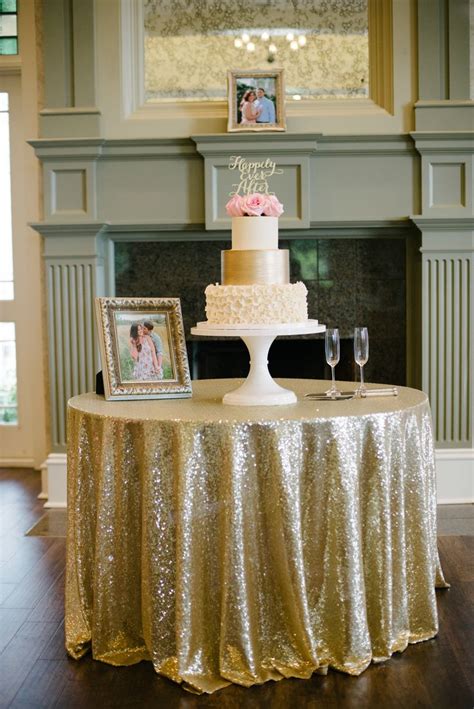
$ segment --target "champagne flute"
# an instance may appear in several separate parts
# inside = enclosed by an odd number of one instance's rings
[[[364,381],[363,366],[367,363],[369,356],[369,344],[368,331],[367,327],[356,327],[354,330],[354,356],[355,362],[360,366],[360,384],[356,391],[356,395],[361,396],[366,390],[366,386]]]
[[[342,393],[337,389],[335,381],[335,367],[338,363],[340,358],[340,340],[338,328],[327,328],[325,335],[325,350],[326,360],[331,368],[332,380],[331,388],[326,391],[326,396],[333,398],[338,398]]]

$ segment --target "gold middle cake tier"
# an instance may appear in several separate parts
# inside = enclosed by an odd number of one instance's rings
[[[221,273],[222,285],[282,284],[289,283],[289,251],[285,249],[275,249],[273,250],[226,250],[221,252]]]

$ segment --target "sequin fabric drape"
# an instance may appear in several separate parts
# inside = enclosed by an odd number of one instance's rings
[[[157,672],[196,692],[212,692],[232,682],[246,686],[284,677],[307,678],[330,667],[357,675],[370,664],[438,633],[435,585],[445,585],[437,554],[435,478],[430,410],[424,393],[400,388],[400,396],[340,402],[310,402],[300,397],[319,388],[312,382],[292,379],[282,383],[300,395],[297,405],[253,408],[223,406],[219,400],[236,384],[235,380],[193,382],[194,398],[186,400],[107,402],[92,393],[73,398],[68,405],[68,526],[66,604],[66,648],[75,659],[91,650],[95,659],[121,666],[151,659]]]

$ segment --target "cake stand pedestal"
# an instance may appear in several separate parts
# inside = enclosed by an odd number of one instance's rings
[[[193,335],[221,337],[239,336],[247,346],[250,356],[250,372],[242,385],[233,391],[226,394],[223,399],[223,404],[248,406],[267,405],[282,405],[296,403],[297,398],[294,392],[278,385],[271,376],[268,369],[268,353],[271,345],[276,337],[280,335],[300,335],[324,332],[326,327],[315,320],[309,320],[304,323],[265,326],[257,325],[236,325],[232,326],[212,325],[206,322],[200,322],[190,330]]]

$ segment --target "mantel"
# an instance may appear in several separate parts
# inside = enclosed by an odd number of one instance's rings
[[[198,152],[205,158],[212,156],[225,156],[237,152],[251,153],[253,155],[267,155],[271,153],[282,155],[310,155],[316,152],[318,140],[322,137],[322,133],[311,134],[273,133],[269,132],[256,135],[251,133],[235,133],[200,135],[190,136],[196,145]]]

